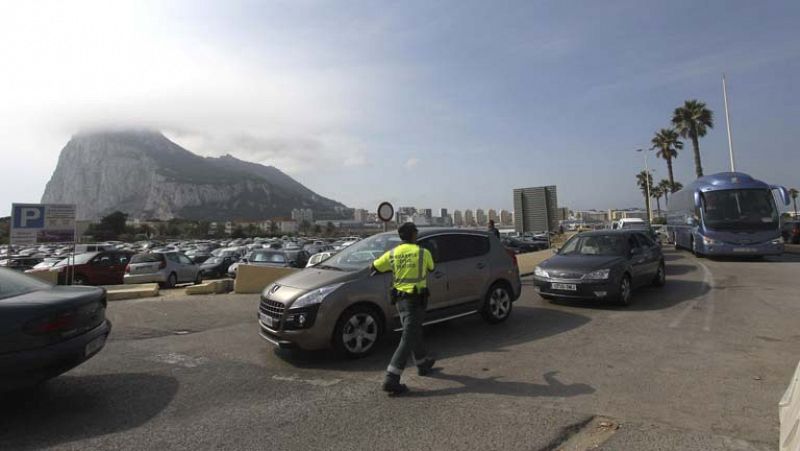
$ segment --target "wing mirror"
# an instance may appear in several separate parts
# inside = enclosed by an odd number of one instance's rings
[[[643,254],[644,250],[640,247],[635,247],[637,248],[632,248],[630,252],[631,256],[634,256]]]

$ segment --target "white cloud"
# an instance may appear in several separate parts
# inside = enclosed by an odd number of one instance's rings
[[[404,166],[408,169],[412,169],[416,167],[419,163],[420,161],[419,159],[415,157],[410,157],[404,164]]]

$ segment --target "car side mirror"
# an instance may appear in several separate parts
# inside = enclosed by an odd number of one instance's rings
[[[643,249],[640,247],[635,247],[637,248],[632,248],[630,252],[631,256],[634,256],[643,254]]]

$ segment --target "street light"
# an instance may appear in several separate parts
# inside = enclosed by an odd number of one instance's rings
[[[648,149],[639,148],[635,150],[638,152],[643,152],[644,156],[645,172],[646,175],[645,180],[647,200],[646,204],[648,220],[649,223],[652,224],[652,211],[651,204],[650,181],[650,173],[647,162]]]

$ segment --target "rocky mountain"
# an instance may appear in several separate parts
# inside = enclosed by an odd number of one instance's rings
[[[176,218],[216,221],[231,220],[262,220],[280,216],[289,216],[293,208],[312,208],[317,215],[335,216],[345,207],[339,202],[320,196],[276,168],[243,161],[229,155],[217,158],[203,157],[194,154],[171,141],[160,133],[151,131],[114,131],[74,135],[61,152],[56,169],[47,185],[42,199],[42,203],[73,203],[77,205],[78,218],[96,220],[109,213],[118,210],[129,214],[131,218],[166,220]]]

